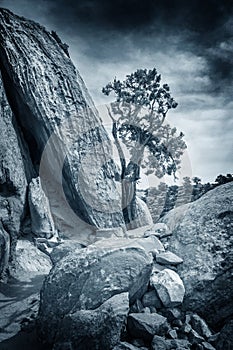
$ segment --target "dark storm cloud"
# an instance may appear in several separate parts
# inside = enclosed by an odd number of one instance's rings
[[[139,0],[102,0],[0,0],[0,6],[11,9],[15,13],[34,20],[44,25],[50,30],[56,30],[58,34],[70,47],[71,58],[81,73],[96,104],[100,105],[108,102],[101,92],[101,88],[116,76],[121,79],[127,74],[139,68],[149,68],[156,67],[161,74],[163,81],[169,84],[173,95],[179,104],[178,108],[169,115],[170,122],[184,132],[188,146],[188,150],[194,173],[207,181],[213,181],[217,174],[232,172],[232,115],[233,105],[232,101],[233,73],[233,0],[227,0]]]
[[[179,40],[178,50],[185,49],[198,55],[205,57],[208,63],[207,73],[212,83],[209,87],[211,93],[219,93],[224,90],[229,92],[233,79],[233,71],[232,58],[233,50],[232,46],[228,45],[228,50],[224,49],[228,42],[233,41],[233,1],[225,0],[194,0],[190,1],[180,0],[117,0],[113,1],[105,0],[76,0],[65,1],[61,0],[55,1],[48,0],[42,2],[48,9],[48,13],[54,24],[71,35],[76,31],[85,36],[90,44],[88,53],[102,59],[121,56],[125,53],[124,49],[119,51],[119,45],[104,45],[112,40],[119,41],[128,34],[133,45],[143,48],[153,43],[158,46],[175,45],[167,40],[170,35],[177,36]]]
[[[124,48],[125,37],[129,35],[130,44],[138,48],[147,48],[153,45],[158,49],[176,45],[176,49],[189,51],[197,55],[205,57],[208,63],[207,73],[211,80],[210,91],[218,93],[233,80],[232,56],[233,52],[232,45],[228,51],[223,48],[227,41],[233,41],[233,0],[227,0],[152,0],[117,0],[113,1],[107,0],[40,0],[36,1],[22,0],[15,1],[9,0],[0,2],[6,5],[13,3],[20,8],[24,7],[24,11],[38,9],[38,14],[43,13],[45,17],[49,18],[49,25],[55,27],[59,33],[64,33],[69,38],[76,34],[85,39],[88,44],[86,48],[86,53],[97,59],[119,58],[128,53]],[[177,37],[178,41],[169,40],[170,36]]]
[[[105,0],[72,0],[68,1],[60,0],[54,1],[49,0],[41,2],[46,6],[50,3],[51,15],[61,22],[68,23],[84,22],[86,26],[90,24],[103,28],[110,27],[120,31],[124,31],[128,29],[135,29],[139,27],[144,27],[154,24],[158,27],[162,24],[169,27],[189,28],[191,30],[200,33],[213,30],[217,27],[224,23],[232,11],[233,3],[228,0],[195,0],[191,1],[183,0],[139,0],[117,0],[113,1]]]

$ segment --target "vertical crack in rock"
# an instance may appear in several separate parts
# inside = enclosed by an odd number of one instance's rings
[[[42,186],[49,199],[53,216],[63,233],[69,232],[70,236],[83,233],[82,241],[88,242],[87,234],[92,234],[96,228],[125,226],[121,209],[121,195],[115,180],[115,165],[112,159],[112,146],[101,120],[82,79],[58,40],[41,25],[17,16],[4,9],[0,9],[0,64],[4,85],[9,102],[19,124],[29,148],[30,154],[34,167],[41,178]]]

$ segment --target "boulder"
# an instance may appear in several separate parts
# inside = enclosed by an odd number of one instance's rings
[[[176,320],[183,320],[184,318],[184,316],[181,310],[177,308],[163,308],[161,311],[163,316],[165,316],[170,323]]]
[[[206,340],[199,334],[194,330],[192,328],[188,335],[188,338],[191,344],[196,344],[194,345],[202,343],[202,342]]]
[[[156,262],[163,265],[176,265],[174,266],[181,264],[183,261],[183,259],[182,259],[175,254],[169,251],[165,251],[167,252],[161,252],[157,254],[156,255]]]
[[[76,236],[83,243],[90,243],[88,234],[92,234],[96,228],[104,228],[125,226],[121,205],[121,195],[115,180],[116,166],[113,160],[112,144],[104,128],[97,111],[81,77],[71,61],[64,46],[58,36],[51,33],[37,23],[15,15],[7,9],[0,9],[0,63],[5,89],[12,108],[17,115],[17,122],[28,145],[32,161],[35,168],[40,175],[42,187],[50,203],[52,214],[56,220],[56,225],[60,227],[60,231],[69,236]]]
[[[150,283],[155,289],[160,299],[165,307],[172,307],[181,304],[183,300],[185,292],[185,289],[182,281],[177,273],[172,270],[168,269],[164,269],[158,273],[156,273],[151,276]]]
[[[185,350],[185,349],[189,350],[191,349],[191,345],[189,341],[185,339],[173,339],[171,340],[170,341],[170,348],[173,349]]]
[[[192,314],[191,317],[190,323],[193,329],[197,332],[203,337],[207,339],[210,337],[211,337],[212,333],[209,328],[205,321],[198,315],[196,314]]]
[[[86,248],[75,250],[63,258],[53,268],[45,280],[41,294],[41,301],[39,313],[38,329],[41,335],[48,343],[52,343],[59,328],[60,322],[66,315],[82,310],[93,310],[99,307],[107,300],[113,296],[125,292],[129,292],[129,300],[131,305],[137,299],[142,297],[147,288],[152,268],[152,258],[142,249],[138,247],[102,248],[91,246]]]
[[[136,199],[136,206],[135,215],[135,219],[131,221],[126,225],[128,231],[129,230],[133,230],[139,227],[151,225],[153,225],[153,220],[152,218],[149,210],[146,203],[138,197]]]
[[[151,314],[145,313],[131,313],[128,317],[127,325],[128,331],[131,336],[135,338],[141,338],[147,341],[151,341],[154,335],[162,335],[166,333],[168,329],[168,326],[166,318],[156,313]]]
[[[202,342],[201,345],[203,346],[204,350],[216,350],[211,344],[205,341],[206,342]]]
[[[18,239],[16,247],[15,268],[12,273],[14,277],[22,273],[29,273],[31,272],[39,274],[48,274],[51,269],[52,265],[50,258],[46,254],[41,251],[31,242],[25,239]]]
[[[128,293],[121,293],[114,296],[107,300],[99,307],[93,310],[80,310],[73,313],[70,313],[63,318],[59,327],[59,331],[56,336],[55,343],[65,342],[66,340],[71,342],[74,349],[84,350],[88,349],[91,350],[102,349],[109,350],[119,343],[122,329],[126,321],[129,308],[129,304]]]
[[[130,313],[139,313],[143,312],[144,308],[143,304],[142,303],[138,298],[131,306],[130,309]]]
[[[142,299],[142,303],[144,307],[150,307],[161,308],[162,306],[162,304],[160,298],[158,296],[157,292],[154,290],[152,290],[145,293]]]
[[[166,214],[162,221],[167,224],[169,228],[173,233],[171,237],[167,238],[170,250],[179,256],[184,260],[183,264],[178,266],[178,272],[185,285],[186,293],[184,301],[184,307],[189,310],[196,312],[217,332],[233,314],[233,253],[232,249],[233,243],[232,227],[233,219],[233,183],[231,182],[220,186],[208,192],[199,199],[189,204],[177,208]]]
[[[28,197],[30,213],[31,221],[31,229],[33,234],[38,237],[43,237],[50,238],[57,233],[55,227],[50,208],[49,202],[41,186],[41,182],[39,177],[33,178],[29,185],[29,192]]]
[[[168,340],[163,337],[157,335],[156,334],[153,338],[151,345],[151,350],[166,350],[170,349],[170,344],[169,340]]]

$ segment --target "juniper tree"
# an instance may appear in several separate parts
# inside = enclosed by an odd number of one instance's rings
[[[112,133],[119,155],[121,170],[119,176],[122,186],[122,202],[124,217],[127,224],[135,219],[136,207],[136,186],[140,176],[141,169],[144,169],[145,175],[153,174],[159,178],[163,177],[166,174],[175,176],[180,164],[180,158],[186,146],[183,140],[183,132],[178,133],[176,128],[169,125],[166,121],[166,117],[169,110],[177,107],[177,103],[171,95],[169,85],[161,83],[161,76],[155,68],[150,70],[144,69],[139,69],[133,73],[126,76],[125,80],[121,81],[116,79],[106,85],[101,91],[106,95],[110,95],[112,92],[115,96],[115,101],[111,103],[108,112],[112,122]],[[128,162],[124,150],[123,143],[129,151],[129,159]]]

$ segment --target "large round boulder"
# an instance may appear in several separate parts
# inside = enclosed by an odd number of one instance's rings
[[[177,208],[169,212],[162,220],[166,224],[173,233],[171,237],[167,238],[169,249],[181,257],[184,262],[178,266],[178,272],[184,283],[186,291],[184,303],[185,308],[195,311],[199,314],[215,329],[219,329],[233,314],[233,248],[233,182],[220,186],[210,191],[194,202]]]
[[[112,297],[125,292],[129,292],[129,302],[133,303],[137,298],[141,298],[147,289],[152,269],[152,256],[146,253],[146,251],[137,245],[105,247],[92,246],[82,249],[75,249],[56,264],[45,280],[41,293],[41,301],[38,320],[38,327],[40,336],[43,341],[52,344],[61,336],[62,328],[62,322],[68,315],[76,313],[82,310],[95,310]]]

